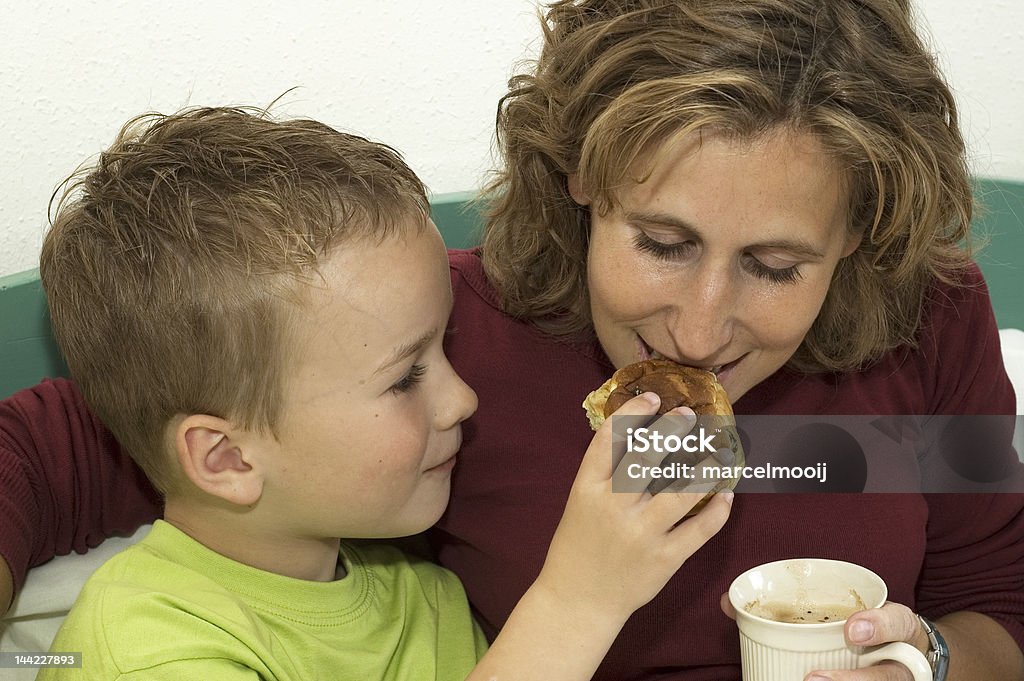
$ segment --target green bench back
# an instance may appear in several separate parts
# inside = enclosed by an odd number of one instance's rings
[[[36,269],[0,278],[0,398],[38,382],[41,378],[67,375],[67,369],[52,339],[46,303]],[[988,244],[978,258],[989,284],[999,327],[1024,328],[1024,184],[980,179],[976,187],[981,210],[976,223],[977,231],[988,239]],[[480,215],[471,201],[471,192],[436,196],[432,202],[432,216],[450,248],[465,248],[477,243],[479,237]]]

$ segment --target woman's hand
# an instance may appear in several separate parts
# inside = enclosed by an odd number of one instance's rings
[[[942,617],[936,623],[951,650],[947,681],[973,681],[977,679],[1024,679],[1024,655],[1004,627],[988,616],[976,612],[960,611]],[[851,616],[845,629],[845,636],[849,644],[872,646],[891,641],[904,641],[924,652],[930,647],[921,622],[908,607],[894,603],[887,603],[880,608],[862,611]],[[809,675],[808,680],[831,679],[835,681],[908,681],[911,677],[907,669],[897,664],[885,664],[854,671],[825,671]]]
[[[853,646],[873,646],[891,642],[906,642],[925,654],[929,648],[928,638],[918,617],[907,606],[887,601],[882,607],[859,611],[850,616],[844,628],[846,643]],[[895,662],[887,662],[856,670],[816,671],[807,675],[803,681],[913,681],[913,677],[907,668]],[[723,612],[734,620],[736,615],[727,594],[723,594],[720,602]]]
[[[887,601],[882,607],[859,611],[850,616],[844,628],[844,633],[847,644],[855,646],[873,646],[891,642],[906,642],[926,654],[929,648],[929,642],[919,619],[907,606]],[[912,676],[904,665],[893,662],[887,662],[857,670],[823,671],[811,672],[803,681],[914,681]],[[735,610],[729,601],[728,594],[723,594],[720,602],[723,612],[733,620],[736,616]]]
[[[945,616],[936,622],[950,648],[950,664],[947,677],[948,681],[972,681],[976,679],[1024,679],[1024,656],[1016,643],[1002,626],[990,617],[976,612],[960,611]],[[845,639],[849,645],[872,646],[897,641],[908,643],[924,653],[929,649],[929,642],[919,619],[907,606],[888,602],[880,608],[863,610],[850,616],[844,629]],[[910,672],[901,664],[888,662],[862,669],[835,671],[825,670],[812,672],[803,681],[911,681]],[[730,618],[735,619],[735,612],[726,593],[721,596],[721,608]]]
[[[700,513],[682,523],[683,516],[703,498],[704,493],[662,493],[653,495],[645,489],[628,491],[612,490],[613,467],[621,472],[633,462],[656,466],[660,461],[640,461],[639,455],[627,452],[625,440],[613,441],[612,418],[608,418],[596,434],[583,459],[545,563],[534,588],[561,602],[563,607],[578,611],[585,621],[608,620],[620,627],[632,612],[652,599],[686,560],[722,528],[730,513],[732,492],[718,494]],[[626,403],[613,416],[655,417],[660,401],[654,393],[646,393]],[[697,418],[689,408],[670,411],[675,418],[658,422],[651,427],[667,434],[682,427],[689,433]],[[620,473],[618,480],[627,479]]]
[[[926,654],[929,648],[929,641],[919,618],[907,607],[898,603],[886,602],[882,607],[860,611],[850,616],[844,628],[845,641],[852,646],[873,646],[891,642],[906,642]],[[804,681],[912,681],[912,676],[907,668],[895,662],[887,662],[857,670],[812,672]]]

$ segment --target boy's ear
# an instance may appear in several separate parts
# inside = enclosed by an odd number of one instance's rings
[[[178,461],[184,474],[196,487],[209,494],[241,506],[251,506],[260,499],[263,489],[263,475],[251,448],[251,439],[242,437],[244,431],[240,431],[227,420],[208,415],[189,415],[179,421],[175,429],[175,448]]]
[[[573,173],[567,176],[568,189],[571,196],[576,203],[582,206],[587,206],[591,204],[592,200],[588,193],[585,191],[577,173]]]

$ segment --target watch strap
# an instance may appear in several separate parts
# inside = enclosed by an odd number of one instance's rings
[[[926,656],[931,666],[933,675],[933,681],[946,681],[949,662],[949,651],[948,646],[944,638],[933,623],[925,617],[917,615],[929,640],[929,649]]]

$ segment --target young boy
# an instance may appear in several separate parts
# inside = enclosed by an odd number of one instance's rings
[[[143,541],[109,561],[91,578],[54,642],[53,651],[81,651],[82,669],[43,669],[40,679],[336,679],[589,678],[629,614],[655,594],[684,560],[720,528],[729,513],[725,497],[691,521],[676,524],[700,496],[610,494],[611,431],[601,430],[586,455],[546,564],[489,652],[454,575],[383,544],[345,542],[340,538],[394,538],[421,532],[444,512],[464,421],[476,409],[476,396],[448,364],[442,345],[452,301],[445,246],[431,221],[423,185],[391,149],[308,120],[274,121],[258,111],[198,108],[171,116],[145,116],[128,123],[111,149],[65,193],[45,242],[40,266],[58,342],[87,401],[165,496],[165,515]],[[654,415],[657,399],[644,396],[631,401],[620,413]]]

